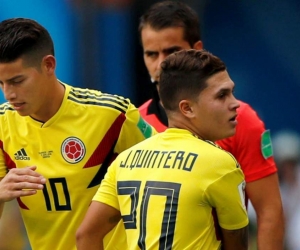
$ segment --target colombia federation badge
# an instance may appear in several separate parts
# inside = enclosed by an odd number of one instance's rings
[[[64,159],[66,161],[69,163],[74,164],[79,162],[84,158],[86,151],[84,143],[79,139],[75,137],[69,137],[63,141],[61,148],[61,152]]]

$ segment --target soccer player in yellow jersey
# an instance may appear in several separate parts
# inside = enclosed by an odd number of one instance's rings
[[[8,102],[0,106],[0,213],[5,202],[16,198],[18,202],[31,245],[33,250],[76,250],[75,233],[85,215],[91,200],[95,193],[110,163],[119,153],[150,136],[156,132],[140,116],[139,112],[129,100],[122,97],[103,93],[99,91],[73,87],[58,80],[55,74],[56,61],[54,55],[54,48],[52,40],[46,29],[33,20],[21,18],[3,20],[0,24],[0,86]],[[123,247],[114,247],[123,250]]]
[[[235,135],[215,142],[224,149],[233,154],[239,163],[244,174],[246,183],[246,188],[245,192],[246,200],[246,205],[250,200],[256,213],[257,230],[254,230],[257,238],[256,248],[266,250],[282,250],[284,238],[284,220],[282,204],[278,180],[277,168],[273,157],[271,140],[269,131],[254,109],[247,103],[238,99],[240,106],[237,111],[237,125]],[[149,7],[141,17],[138,27],[145,65],[153,82],[152,86],[153,92],[152,98],[139,107],[140,112],[143,118],[150,124],[155,127],[158,132],[164,131],[168,127],[167,117],[161,104],[157,90],[158,74],[161,62],[169,55],[174,52],[184,49],[203,49],[206,45],[201,39],[201,24],[196,12],[183,1],[166,0],[164,1],[158,1]],[[220,34],[220,39],[222,39],[224,34]]]
[[[84,250],[103,249],[102,239],[117,223],[121,217],[126,230],[128,249],[133,250],[137,249],[200,250],[241,250],[248,249],[248,219],[246,210],[244,193],[245,187],[244,176],[237,161],[231,154],[217,146],[214,141],[231,136],[235,133],[237,110],[239,103],[233,95],[234,85],[228,74],[225,65],[219,58],[204,50],[182,50],[167,57],[161,66],[159,93],[168,117],[169,127],[166,131],[158,134],[134,146],[120,154],[110,167],[102,183],[89,208],[86,216],[76,234],[78,250]]]

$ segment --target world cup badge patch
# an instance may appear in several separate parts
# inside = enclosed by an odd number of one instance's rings
[[[146,138],[147,138],[151,137],[152,133],[152,128],[141,116],[140,118],[137,125],[140,130],[144,136]]]
[[[84,158],[86,151],[86,149],[84,143],[79,139],[75,137],[69,137],[63,141],[61,148],[61,152],[64,159],[66,161],[69,163],[74,164],[79,162]]]
[[[266,159],[272,156],[273,156],[273,151],[271,139],[270,130],[267,130],[262,134],[261,139],[261,151],[264,158]]]

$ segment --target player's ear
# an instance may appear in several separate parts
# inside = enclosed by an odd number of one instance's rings
[[[203,48],[203,44],[201,40],[197,41],[193,46],[193,49],[200,50],[204,49]]]
[[[182,114],[186,117],[189,118],[193,118],[194,116],[193,108],[192,103],[191,101],[187,100],[181,100],[179,103],[179,109]]]
[[[42,60],[42,66],[45,71],[50,74],[53,74],[55,70],[56,65],[56,61],[55,57],[51,55],[49,55],[45,56]]]

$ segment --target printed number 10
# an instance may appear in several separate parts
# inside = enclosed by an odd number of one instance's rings
[[[51,178],[47,181],[49,181],[53,197],[56,212],[57,211],[67,211],[71,210],[71,206],[70,197],[67,185],[66,179],[64,178]],[[47,211],[52,211],[51,201],[50,200],[50,196],[46,184],[44,184],[43,193],[44,194]],[[62,190],[62,192],[58,192],[58,187],[60,186]],[[64,199],[64,204],[60,204],[60,201],[63,201]],[[59,197],[59,195],[64,197]]]

